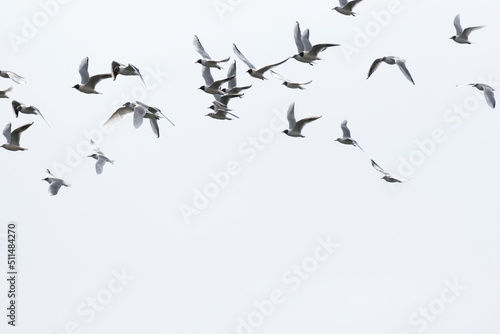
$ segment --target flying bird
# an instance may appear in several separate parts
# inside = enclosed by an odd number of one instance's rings
[[[301,137],[303,138],[306,137],[301,134],[302,129],[305,125],[322,117],[323,116],[315,116],[302,119],[298,121],[296,121],[294,113],[294,108],[295,104],[296,103],[292,102],[288,109],[287,116],[288,121],[289,125],[289,129],[287,129],[283,131],[282,132],[289,136],[294,137]]]
[[[26,80],[22,77],[15,73],[10,71],[4,71],[0,70],[0,77],[12,79],[11,80],[18,84],[25,84],[26,82]]]
[[[7,143],[0,146],[7,150],[12,151],[24,151],[28,149],[20,146],[20,137],[22,133],[23,132],[29,128],[33,123],[33,122],[24,125],[17,128],[13,131],[11,131],[11,124],[10,122],[4,127],[3,134],[7,141]]]
[[[231,80],[235,77],[234,75],[230,77],[223,79],[215,81],[214,81],[210,71],[210,67],[202,67],[202,75],[205,81],[206,84],[198,88],[208,94],[219,95],[223,95],[226,93],[220,89],[222,84]]]
[[[471,43],[468,39],[472,31],[480,29],[484,27],[485,26],[479,26],[469,27],[465,29],[463,29],[460,23],[460,14],[457,14],[453,22],[456,30],[456,35],[449,38],[460,44],[471,44]]]
[[[13,86],[10,86],[10,87],[4,90],[0,90],[0,98],[9,98],[6,94],[6,93],[11,91],[13,90]]]
[[[48,168],[46,171],[46,177],[41,181],[46,181],[50,184],[48,191],[51,196],[53,196],[57,194],[62,186],[70,187],[70,184],[63,180],[54,176],[50,171]]]
[[[104,154],[95,143],[91,138],[90,143],[91,147],[93,148],[96,153],[92,154],[88,156],[97,160],[95,167],[96,168],[96,172],[98,175],[102,174],[105,163],[108,162],[114,165],[114,161],[105,156]]]
[[[195,49],[202,57],[202,59],[200,59],[195,62],[207,67],[211,67],[219,69],[223,69],[222,68],[219,64],[220,63],[229,61],[230,57],[220,60],[213,60],[205,50],[202,45],[197,36],[195,35],[193,40],[193,44],[195,48]]]
[[[215,119],[222,120],[233,120],[233,118],[227,117],[227,113],[228,114],[236,118],[240,118],[228,111],[231,110],[223,107],[220,107],[218,103],[214,103],[210,108],[214,110],[214,112],[211,112],[205,115]]]
[[[386,56],[381,58],[375,59],[370,68],[368,74],[367,79],[372,75],[382,62],[384,62],[390,65],[392,65],[396,64],[407,79],[414,84],[415,84],[405,64],[405,60],[401,58],[392,56]]]
[[[12,107],[14,111],[16,118],[18,117],[19,113],[27,114],[40,115],[45,122],[50,128],[50,126],[40,111],[36,107],[32,106],[28,106],[13,99],[12,103]]]
[[[353,0],[348,2],[348,0],[339,0],[339,2],[340,6],[337,6],[332,9],[335,10],[341,14],[349,16],[355,16],[356,13],[353,12],[353,8],[363,0]]]
[[[252,87],[252,85],[244,86],[237,86],[236,71],[236,60],[234,60],[232,64],[230,66],[227,73],[227,77],[233,77],[233,79],[229,80],[227,83],[227,88],[223,88],[221,89],[224,93],[229,94],[238,94],[242,91],[248,89]]]
[[[255,69],[257,68],[250,62],[248,60],[240,51],[234,43],[233,46],[233,50],[240,60],[241,60],[250,68],[247,71],[251,76],[262,80],[268,79],[264,77],[264,73],[269,70],[287,61],[290,58],[286,58],[285,60],[269,65],[263,67],[259,69]]]
[[[139,76],[145,87],[146,85],[142,75],[137,67],[131,64],[126,65],[119,63],[115,61],[112,61],[111,67],[112,71],[111,72],[113,80],[114,81],[115,81],[117,76],[119,75],[132,76]]]
[[[326,43],[320,44],[312,45],[309,40],[309,29],[306,29],[303,34],[297,21],[294,28],[294,37],[298,52],[299,53],[291,57],[301,62],[308,63],[313,66],[315,60],[322,60],[317,55],[330,47],[341,45],[339,44]]]
[[[157,122],[160,118],[164,118],[168,120],[174,127],[176,125],[168,119],[161,111],[159,108],[149,106],[141,102],[137,101],[136,102],[133,112],[134,112],[134,127],[139,128],[142,124],[143,119],[145,118],[149,119],[152,130],[156,137],[159,138],[160,134],[159,133],[159,127]]]
[[[82,60],[82,61],[79,67],[79,71],[81,78],[81,84],[77,84],[72,87],[78,90],[83,93],[90,94],[102,94],[95,90],[95,86],[103,79],[111,78],[113,74],[103,74],[95,75],[91,77],[89,75],[88,68],[89,58],[87,57]]]
[[[461,85],[456,87],[461,87],[470,86],[474,87],[481,91],[483,91],[487,104],[493,109],[495,108],[496,103],[494,95],[494,89],[490,86],[485,84],[479,83],[470,83],[472,84]]]
[[[387,182],[392,183],[401,183],[409,180],[406,180],[397,178],[392,175],[384,170],[372,159],[371,162],[372,165],[375,169],[385,175],[381,178],[383,179]]]
[[[355,140],[351,138],[350,130],[348,129],[347,124],[347,120],[344,120],[341,124],[341,128],[343,132],[343,137],[339,138],[338,138],[335,140],[343,144],[356,146],[359,147],[364,153],[364,151]]]
[[[271,73],[277,78],[283,81],[283,83],[282,84],[289,88],[294,89],[298,89],[302,90],[306,88],[303,87],[301,86],[309,84],[313,81],[311,80],[307,82],[293,82],[287,79],[286,79],[277,73],[272,70],[271,69]]]

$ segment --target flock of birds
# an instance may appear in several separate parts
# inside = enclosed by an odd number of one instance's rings
[[[223,69],[219,64],[229,62],[230,57],[219,60],[212,59],[206,51],[196,34],[193,41],[194,49],[203,57],[195,62],[202,65],[202,76],[205,82],[199,89],[208,94],[212,95],[214,99],[209,108],[213,111],[205,115],[218,120],[232,120],[239,117],[227,106],[232,98],[242,98],[246,90],[250,89],[252,85],[238,86],[236,76],[236,59],[230,65],[226,77],[219,80],[214,80],[210,69]],[[325,43],[312,45],[309,40],[309,28],[302,32],[297,21],[294,28],[294,38],[297,49],[297,54],[275,63],[258,68],[247,59],[234,43],[233,52],[248,68],[247,72],[251,77],[262,80],[266,80],[265,74],[269,71],[272,75],[282,81],[287,88],[301,90],[313,81],[303,82],[296,82],[289,80],[272,70],[292,58],[297,61],[311,65],[320,60],[319,55],[330,47],[338,46],[341,44]],[[174,125],[158,108],[147,105],[139,101],[134,101],[126,103],[115,111],[103,125],[106,128],[114,125],[129,114],[133,114],[133,124],[135,128],[139,128],[145,118],[149,120],[154,136],[159,137],[159,131],[158,120],[164,118]],[[89,61],[88,56],[81,61],[79,68],[81,82],[72,87],[83,94],[100,94],[95,87],[103,80],[112,78],[114,82],[118,75],[129,76],[137,76],[146,84],[138,68],[131,64],[126,65],[113,61],[111,65],[111,73],[107,73],[90,76],[88,70]],[[297,121],[295,117],[295,105],[292,101],[287,113],[288,127],[283,133],[291,137],[303,137],[302,132],[305,125],[321,118],[321,116],[313,116],[301,119]],[[10,122],[4,127],[3,134],[7,142],[0,147],[10,151],[23,151],[27,149],[20,145],[21,134],[32,126],[31,122],[12,130]],[[386,56],[374,60],[368,71],[367,79],[371,77],[381,64],[397,65],[407,80],[416,85],[403,58],[392,56]],[[458,44],[471,44],[469,37],[472,32],[485,26],[476,26],[463,29],[460,23],[460,15],[456,15],[453,23],[457,33],[450,38]],[[95,153],[87,156],[96,160],[95,168],[97,174],[102,174],[105,163],[114,163],[99,148],[91,139],[90,144]],[[29,106],[12,99],[12,107],[16,118],[21,114],[39,115],[50,126],[40,111],[35,106]],[[47,174],[43,181],[49,182],[49,195],[56,195],[62,186],[70,186],[70,184],[55,176],[47,169]],[[339,6],[332,9],[341,14],[349,16],[356,16],[352,9],[364,0],[339,0]],[[457,87],[471,86],[483,91],[487,103],[491,108],[495,108],[494,90],[491,86],[481,83],[471,83]],[[364,151],[358,143],[352,138],[346,120],[341,123],[342,137],[336,139],[339,143],[354,146]],[[371,164],[376,170],[384,175],[382,179],[391,183],[400,183],[406,181],[391,174],[384,170],[372,159]],[[10,79],[18,84],[26,84],[26,79],[10,71],[0,71],[0,77]],[[0,92],[0,98],[8,98],[7,93],[13,90],[12,86]]]

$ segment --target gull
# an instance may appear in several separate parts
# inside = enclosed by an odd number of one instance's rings
[[[3,134],[7,141],[7,143],[0,146],[7,150],[12,151],[24,151],[28,149],[20,146],[20,139],[21,133],[28,129],[33,123],[33,122],[24,125],[17,128],[13,131],[11,131],[11,124],[10,122],[4,127]]]
[[[485,26],[479,26],[469,27],[465,29],[462,28],[460,22],[460,14],[457,14],[454,20],[454,24],[456,31],[456,35],[449,38],[460,44],[471,44],[471,43],[468,39],[469,36],[472,31],[483,28]]]
[[[289,88],[294,89],[299,89],[301,90],[306,89],[301,85],[306,85],[311,83],[312,81],[312,80],[305,82],[300,83],[298,82],[291,82],[290,80],[286,79],[277,73],[272,70],[270,72],[277,78],[285,82],[282,83],[282,84]]]
[[[227,77],[232,77],[234,78],[227,82],[228,86],[227,89],[225,88],[220,89],[225,93],[228,94],[237,94],[244,90],[248,89],[252,87],[252,85],[244,86],[237,86],[236,71],[236,60],[234,60],[232,64],[230,66],[228,70]]]
[[[484,95],[487,103],[493,110],[495,107],[496,103],[494,95],[494,89],[490,86],[485,84],[479,83],[473,83],[469,84],[457,86],[458,87],[472,86],[478,89],[479,90],[484,92]]]
[[[374,61],[371,66],[368,74],[367,79],[372,75],[382,62],[384,62],[390,65],[392,65],[396,64],[407,79],[414,84],[415,84],[405,64],[405,60],[401,58],[392,56],[384,56],[386,57],[379,58]]]
[[[234,75],[230,77],[220,80],[214,81],[212,76],[210,72],[210,68],[204,66],[202,69],[202,74],[206,84],[198,88],[200,89],[206,93],[210,94],[219,95],[223,95],[226,93],[220,89],[220,88],[222,84],[231,80],[235,77]]]
[[[205,115],[215,119],[224,120],[233,120],[233,118],[227,117],[227,114],[229,114],[234,117],[239,118],[239,117],[229,112],[229,109],[225,108],[220,108],[218,104],[216,103],[215,103],[210,107],[212,108],[213,106],[214,111]]]
[[[363,0],[353,0],[348,2],[348,0],[339,0],[339,2],[340,6],[337,6],[332,9],[335,10],[341,14],[349,16],[355,16],[355,14],[357,14],[352,11],[355,6]]]
[[[96,172],[98,175],[102,174],[104,165],[107,162],[114,164],[114,161],[105,156],[103,153],[95,143],[91,138],[90,143],[91,147],[97,152],[88,156],[97,160],[95,167],[96,168]]]
[[[247,70],[247,74],[248,73],[253,77],[264,80],[268,79],[264,77],[264,73],[272,68],[273,68],[287,61],[290,58],[287,58],[284,60],[277,63],[262,67],[262,68],[258,69],[250,62],[246,59],[246,58],[239,50],[235,44],[233,44],[233,50],[238,57],[249,67],[249,70]]]
[[[348,129],[347,124],[347,120],[344,120],[341,124],[341,128],[343,132],[343,136],[342,138],[338,138],[335,140],[343,144],[356,146],[359,147],[364,153],[364,151],[355,140],[351,138],[350,130]]]
[[[289,125],[289,129],[287,129],[283,131],[282,132],[292,137],[300,137],[304,138],[305,136],[302,135],[301,132],[303,128],[306,124],[316,120],[322,117],[323,116],[315,116],[302,119],[298,121],[296,121],[294,113],[294,108],[295,104],[296,103],[292,102],[288,109],[287,116],[288,121]]]
[[[243,93],[239,93],[237,94],[226,94],[222,96],[220,95],[214,95],[214,96],[216,100],[212,102],[212,104],[216,104],[222,109],[227,109],[227,106],[230,100],[233,98],[239,97],[240,98],[244,95]],[[208,108],[212,109],[214,108],[213,105]]]
[[[121,75],[132,76],[139,76],[145,86],[146,86],[146,84],[142,76],[142,75],[137,67],[131,64],[126,65],[119,63],[113,60],[111,65],[112,71],[111,70],[112,77],[114,82],[119,74]]]
[[[103,79],[111,78],[113,74],[103,74],[95,75],[89,78],[88,67],[89,58],[87,57],[82,60],[82,61],[79,67],[79,71],[81,78],[81,84],[77,84],[72,87],[78,90],[83,93],[90,94],[102,94],[95,90],[95,86]]]
[[[219,66],[218,63],[225,62],[229,61],[230,57],[225,58],[227,59],[217,60],[213,60],[208,54],[203,47],[197,36],[195,35],[193,40],[193,44],[196,50],[202,57],[203,58],[198,60],[194,63],[199,63],[204,66],[216,68],[220,70],[223,68]]]
[[[16,116],[16,118],[18,117],[19,113],[28,114],[40,115],[45,122],[50,128],[50,126],[42,114],[36,107],[32,106],[28,106],[13,99],[12,103],[12,107]]]
[[[383,179],[387,182],[392,183],[401,183],[409,180],[400,179],[393,176],[389,173],[384,170],[372,159],[371,162],[372,165],[375,169],[385,175],[381,178]]]
[[[70,184],[61,179],[56,177],[51,173],[49,169],[47,169],[46,172],[46,177],[41,181],[46,181],[50,184],[48,192],[52,196],[56,195],[61,187],[64,186],[68,187],[71,185]]]
[[[156,137],[159,138],[160,134],[159,133],[159,127],[157,121],[162,117],[166,119],[174,126],[175,126],[161,111],[159,108],[149,106],[141,102],[137,101],[136,102],[133,112],[134,112],[134,127],[139,128],[142,124],[143,119],[145,118],[149,119],[152,130]]]
[[[322,52],[329,47],[338,46],[341,44],[336,44],[328,43],[312,45],[309,40],[309,29],[306,29],[303,34],[297,21],[294,30],[294,37],[296,45],[299,53],[291,57],[301,62],[308,63],[313,66],[315,60],[322,60],[317,55]]]
[[[6,93],[11,91],[13,90],[13,86],[10,86],[10,87],[4,90],[0,90],[0,98],[9,98],[6,94]]]
[[[18,84],[25,84],[26,82],[26,80],[22,77],[15,73],[10,71],[4,71],[0,70],[0,77],[6,78],[10,78],[13,81]]]

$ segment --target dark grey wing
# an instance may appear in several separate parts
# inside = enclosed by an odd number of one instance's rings
[[[236,60],[234,60],[232,64],[230,66],[227,73],[227,77],[233,77],[233,79],[229,81],[228,82],[228,90],[230,90],[235,87],[237,86],[236,71]]]
[[[28,129],[33,123],[33,122],[26,124],[17,128],[13,131],[11,133],[11,138],[10,144],[18,146],[20,146],[20,139],[21,133]]]
[[[494,109],[496,104],[496,103],[493,90],[491,87],[484,85],[483,86],[485,98],[489,106]]]
[[[193,44],[194,46],[196,51],[205,59],[211,59],[210,57],[203,47],[197,36],[195,35],[193,40]]]
[[[468,38],[470,34],[472,31],[480,29],[484,27],[485,26],[476,26],[474,27],[469,27],[465,29],[464,30],[462,34],[463,39],[464,38]]]
[[[374,61],[370,67],[367,77],[367,79],[372,75],[379,66],[382,61],[382,58],[379,58],[375,60]]]
[[[384,170],[372,159],[371,162],[372,166],[378,171],[385,175],[389,176],[391,175]]]
[[[159,132],[159,128],[157,120],[155,118],[151,118],[149,119],[152,130],[156,137],[159,138],[160,134]]]
[[[299,24],[297,21],[294,28],[294,37],[295,43],[297,47],[298,53],[303,52],[305,49],[304,45],[302,41],[302,36]]]
[[[317,44],[313,46],[312,47],[308,52],[311,55],[317,56],[318,54],[328,48],[329,47],[338,46],[341,44],[337,44],[327,43],[325,44]]]
[[[136,105],[134,109],[134,113],[133,122],[135,128],[139,128],[142,124],[143,122],[144,116],[146,113],[146,109],[141,105]]]
[[[343,137],[346,138],[350,138],[351,136],[350,131],[347,126],[347,120],[344,120],[341,124],[341,128],[343,132]]]
[[[295,127],[294,125],[294,130],[298,131],[296,132],[301,132],[304,126],[309,123],[318,119],[322,117],[323,116],[312,116],[314,117],[310,117],[302,119],[296,123]]]
[[[274,64],[268,65],[259,69],[258,72],[262,73],[262,74],[264,73],[270,69],[275,67],[281,64],[282,64],[287,61],[290,57],[289,57],[284,60]]]
[[[255,67],[252,63],[247,60],[245,56],[241,53],[235,44],[233,44],[233,50],[234,52],[238,57],[242,61],[251,69],[255,69]]]
[[[101,80],[105,79],[112,78],[112,75],[110,74],[101,74],[97,75],[91,76],[86,85],[86,86],[92,89],[95,89],[95,87]]]
[[[294,113],[294,107],[295,103],[293,102],[292,102],[287,112],[287,118],[289,125],[289,129],[293,129],[295,126],[296,125],[296,121]]]
[[[89,80],[90,78],[88,70],[89,62],[89,58],[87,57],[85,58],[84,58],[80,64],[79,68],[79,72],[81,77],[81,84],[85,85]]]
[[[147,87],[142,75],[140,72],[140,70],[135,66],[131,64],[130,65],[129,63],[127,68],[129,68],[133,70],[138,75],[145,86],[146,87]]]
[[[339,0],[339,5],[344,8],[347,4],[348,2],[348,0]]]
[[[210,68],[206,66],[202,66],[202,75],[204,79],[206,86],[209,86],[213,84],[214,80],[212,75],[211,74]]]
[[[4,127],[3,132],[2,132],[7,141],[7,143],[10,143],[11,141],[11,124],[10,122]]]
[[[98,158],[95,166],[96,170],[96,172],[98,175],[102,174],[104,165],[106,161],[106,158],[102,155],[98,155]]]
[[[234,77],[229,77],[224,79],[218,80],[213,82],[212,85],[209,85],[213,88],[214,88],[218,89],[222,84],[231,80],[236,76],[232,76]]]
[[[52,178],[49,180],[51,180],[49,188],[49,191],[50,195],[56,195],[60,189],[63,184],[63,180],[56,178]]]
[[[11,104],[12,104],[12,107],[16,117],[17,118],[19,113],[22,108],[23,104],[22,104],[19,102],[15,100],[13,100]]]
[[[352,11],[352,9],[360,2],[364,0],[353,0],[349,2],[345,5],[342,7],[348,10]]]
[[[402,60],[398,59],[397,61],[396,59],[396,63],[406,78],[414,84],[415,84],[410,73],[407,68],[405,62]]]
[[[456,30],[456,35],[459,36],[462,34],[463,30],[460,23],[460,14],[457,14],[455,18],[453,23]]]
[[[111,72],[113,80],[115,80],[117,75],[119,74],[120,65],[121,66],[123,65],[115,61],[112,61],[111,67],[112,71]]]

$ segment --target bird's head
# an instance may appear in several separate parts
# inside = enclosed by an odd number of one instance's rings
[[[80,85],[78,84],[77,84],[71,88],[80,89]]]
[[[250,74],[253,73],[253,70],[251,69],[247,70],[246,72]]]
[[[195,63],[197,63],[202,64],[202,59],[198,59]]]
[[[449,37],[451,38],[449,39],[456,40],[456,36],[451,36],[453,37]]]
[[[41,180],[43,181],[47,181],[45,182],[51,183],[48,177],[45,178]]]
[[[199,88],[199,89],[204,90],[205,90],[205,86],[204,85],[200,87]]]
[[[287,134],[289,133],[289,130],[287,129],[281,132]]]

